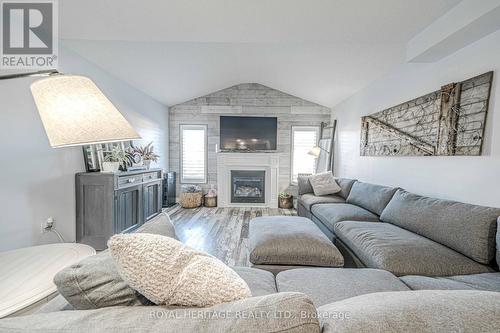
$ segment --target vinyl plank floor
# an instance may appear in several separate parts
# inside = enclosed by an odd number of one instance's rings
[[[167,211],[175,226],[177,235],[182,242],[194,248],[208,253],[218,258],[225,263],[231,266],[249,266],[247,246],[248,242],[248,231],[249,221],[253,218],[261,216],[274,216],[278,215],[291,216],[296,215],[296,211],[287,209],[249,208],[211,208],[203,207],[191,209],[184,209],[179,207],[175,207]]]

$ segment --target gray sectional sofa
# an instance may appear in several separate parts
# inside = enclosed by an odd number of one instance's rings
[[[349,179],[337,179],[342,191],[337,194],[325,196],[315,196],[306,176],[299,178],[298,214],[312,219],[318,226],[337,246],[344,256],[346,266],[375,268],[391,272],[416,289],[437,289],[441,286],[448,286],[450,290],[459,285],[465,287],[477,283],[478,289],[495,290],[500,291],[500,275],[495,258],[497,220],[500,215],[500,209],[420,196],[401,189],[366,183]]]
[[[485,332],[500,331],[500,273],[497,268],[500,261],[500,217],[500,209],[473,205],[419,196],[403,190],[346,179],[337,179],[342,191],[335,195],[315,196],[306,178],[301,178],[299,184],[298,214],[311,219],[343,253],[345,265],[357,268],[336,268],[312,267],[284,270],[275,275],[260,269],[245,267],[233,268],[248,284],[253,297],[204,309],[194,309],[156,306],[128,286],[121,278],[109,253],[105,251],[61,271],[54,279],[61,294],[33,315],[0,320],[0,332],[90,331],[95,332],[291,332],[452,332],[458,331]],[[175,230],[167,215],[162,214],[137,230],[176,238]],[[287,317],[268,315],[286,313]],[[266,312],[266,317],[255,316]]]

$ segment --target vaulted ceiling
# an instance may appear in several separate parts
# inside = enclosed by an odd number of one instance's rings
[[[460,0],[232,0],[59,0],[61,44],[166,105],[173,105],[238,83],[255,82],[328,106],[333,106],[367,85],[372,81],[405,61],[406,45],[410,39],[439,17],[456,5]]]

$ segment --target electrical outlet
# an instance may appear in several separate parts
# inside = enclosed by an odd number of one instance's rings
[[[55,223],[55,219],[52,217],[48,217],[45,221],[41,223],[41,232],[42,234],[46,232],[48,232],[53,228]]]

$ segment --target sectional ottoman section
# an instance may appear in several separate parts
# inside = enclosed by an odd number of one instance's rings
[[[281,271],[293,268],[308,266],[321,267],[343,267],[344,261],[342,254],[336,247],[309,218],[290,216],[270,216],[268,217],[258,217],[251,220],[249,224],[249,237],[248,242],[249,260],[253,267],[267,270],[276,274]]]

